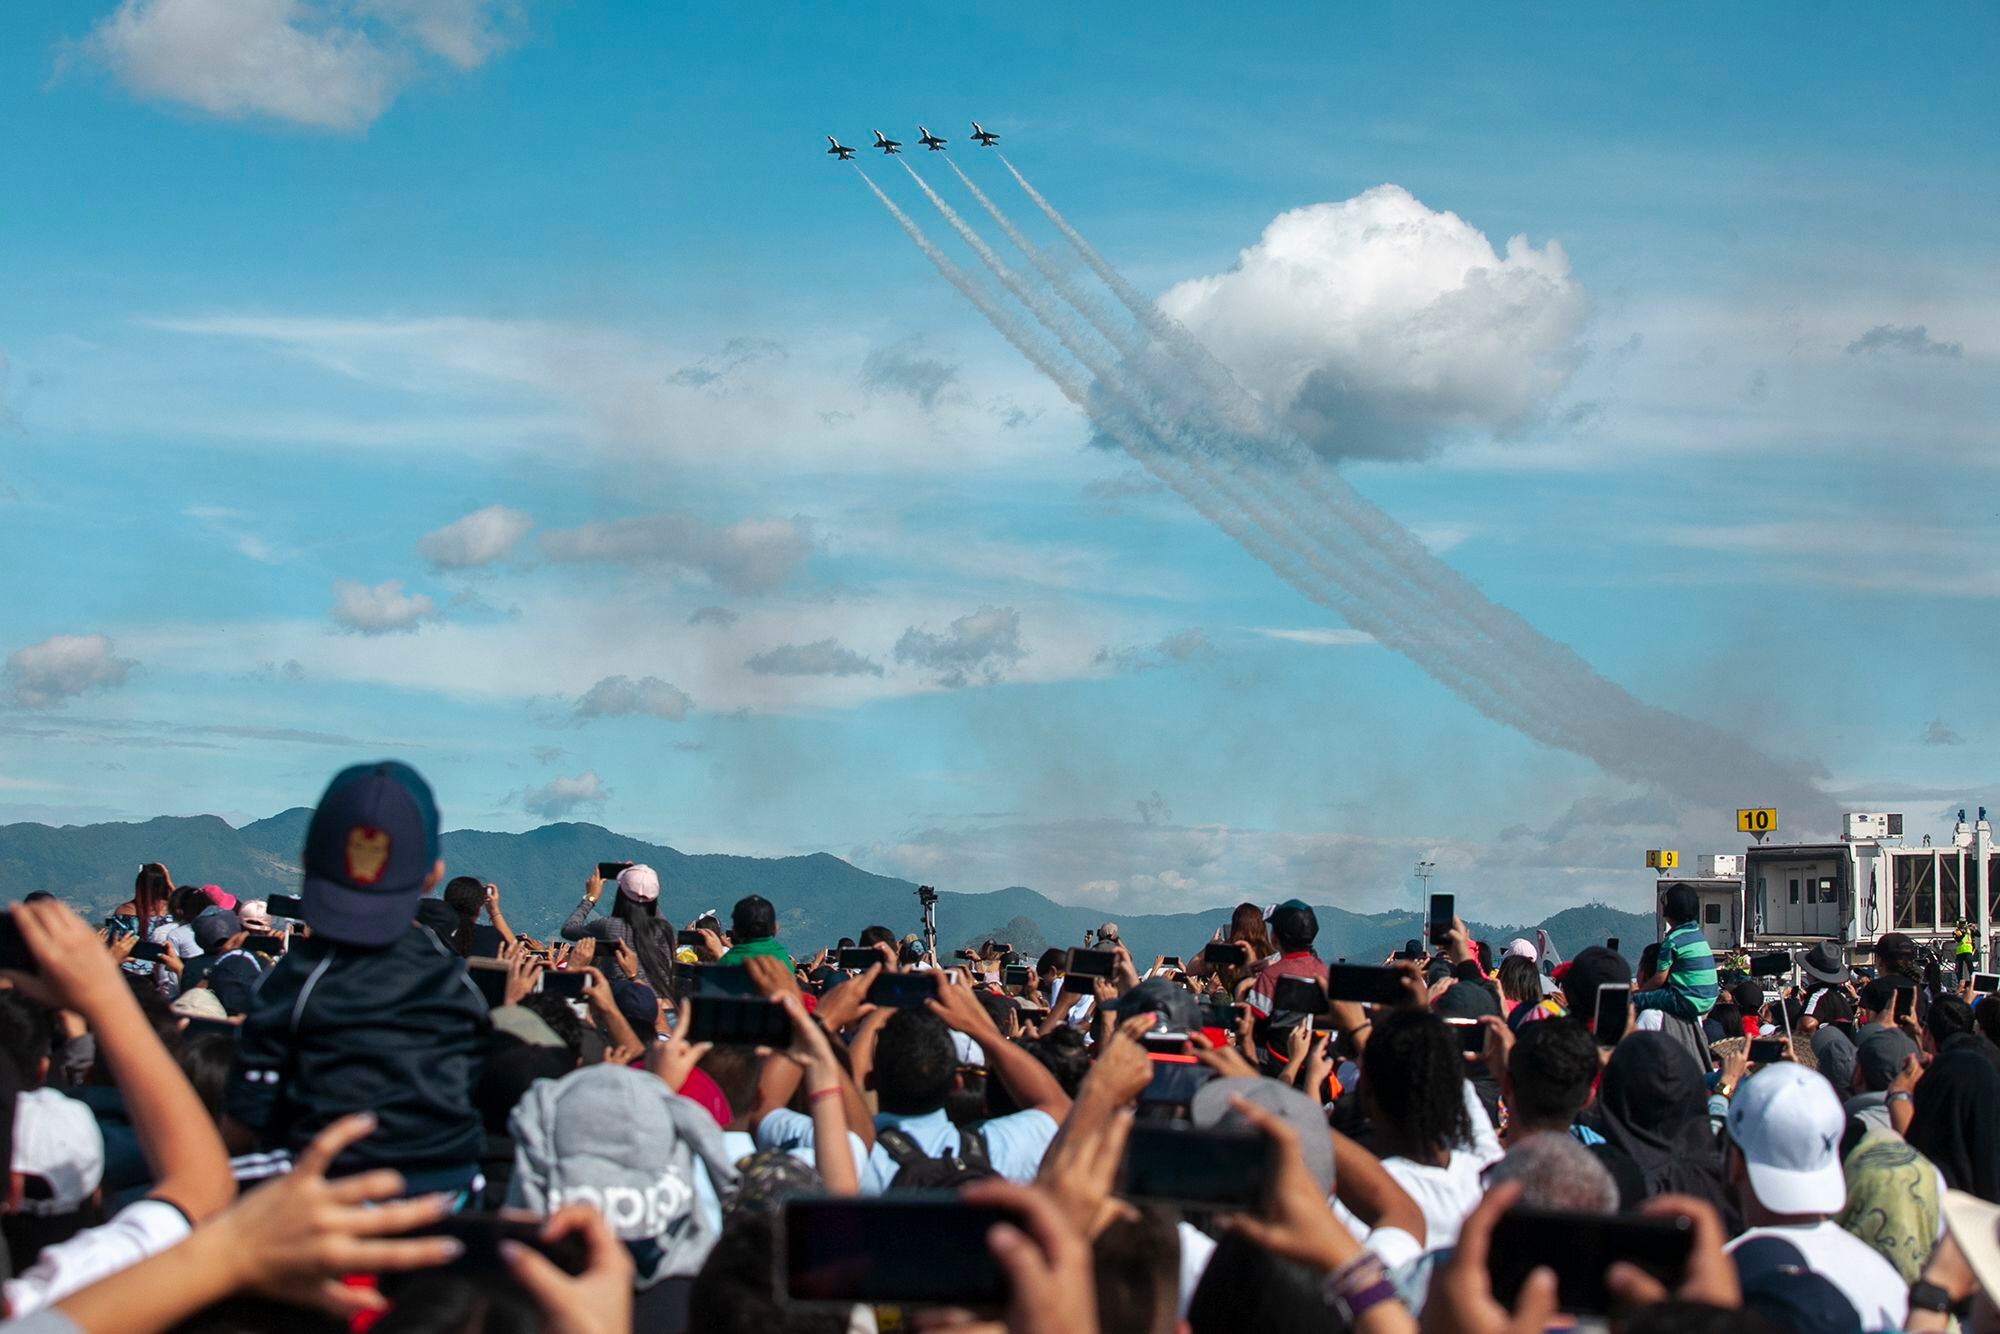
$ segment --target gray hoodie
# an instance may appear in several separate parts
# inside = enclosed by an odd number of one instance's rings
[[[696,1203],[694,1158],[698,1155],[725,1200],[738,1175],[724,1148],[721,1129],[703,1106],[672,1093],[656,1075],[622,1066],[596,1064],[558,1079],[533,1082],[509,1117],[515,1148],[515,1165],[507,1203],[545,1215],[571,1202],[595,1205],[632,1249],[641,1267],[639,1286],[697,1272],[717,1238]]]

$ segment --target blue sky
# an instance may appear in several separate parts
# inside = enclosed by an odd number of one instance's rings
[[[1990,153],[2000,23],[1988,11],[1691,7],[1656,16],[1486,8],[1149,7],[1114,21],[1059,9],[775,8],[727,13],[492,0],[78,0],[0,12],[0,148],[16,184],[0,222],[0,628],[0,818],[71,822],[211,811],[239,821],[310,801],[339,764],[394,752],[433,777],[449,825],[505,829],[576,817],[703,851],[831,850],[873,868],[975,890],[1015,883],[1129,912],[1305,894],[1362,908],[1415,901],[1408,867],[1425,856],[1498,915],[1644,897],[1643,848],[1730,849],[1730,818],[1521,736],[1300,593],[1118,452],[929,267],[820,136],[914,138],[921,119],[1018,221],[1034,209],[963,137],[971,117],[1135,284],[1164,302],[1326,461],[1488,594],[1628,688],[1811,776],[1845,805],[1906,808],[1920,828],[1987,791],[1996,715],[1994,423],[2000,411],[2000,166]],[[872,177],[972,266],[899,168],[872,161]],[[953,177],[913,162],[998,243]]]

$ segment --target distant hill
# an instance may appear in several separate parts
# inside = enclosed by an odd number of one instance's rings
[[[503,907],[515,928],[544,938],[552,934],[580,898],[585,879],[597,861],[630,860],[651,864],[662,876],[662,909],[680,923],[709,908],[726,918],[731,904],[749,893],[762,894],[778,907],[782,936],[812,949],[877,922],[901,933],[918,930],[919,910],[913,882],[869,873],[827,853],[778,858],[686,854],[588,824],[560,823],[517,834],[451,830],[442,836],[442,850],[450,875],[469,874],[501,886]],[[28,823],[0,826],[0,896],[13,900],[35,889],[49,889],[95,917],[128,898],[139,863],[161,860],[180,883],[217,883],[246,898],[296,892],[308,809],[298,808],[234,829],[218,817],[163,817],[140,823],[53,827]],[[1057,904],[1033,889],[1017,886],[984,893],[942,892],[937,910],[940,948],[949,950],[996,938],[1026,951],[1081,943],[1082,933],[1107,919],[1104,909]],[[1366,914],[1318,903],[1321,956],[1374,962],[1421,932],[1417,913],[1406,911]],[[1205,912],[1159,915],[1110,913],[1142,967],[1158,954],[1192,955],[1225,920],[1228,904]],[[1566,909],[1542,923],[1565,956],[1616,935],[1629,958],[1656,936],[1651,918],[1594,904]],[[1472,923],[1474,936],[1502,944],[1514,935],[1532,935],[1535,925]]]

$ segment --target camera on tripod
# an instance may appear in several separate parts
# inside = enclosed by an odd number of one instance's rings
[[[936,904],[939,898],[937,890],[930,886],[919,886],[915,892],[919,898],[921,907],[930,907]]]

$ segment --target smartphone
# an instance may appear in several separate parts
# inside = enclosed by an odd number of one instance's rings
[[[1395,1004],[1407,995],[1401,971],[1389,967],[1351,964],[1336,964],[1328,966],[1327,993],[1329,1000],[1381,1004]]]
[[[837,966],[844,971],[860,972],[884,962],[881,951],[871,948],[843,948],[838,951]]]
[[[1486,1030],[1476,1019],[1454,1018],[1445,1021],[1456,1035],[1461,1052],[1469,1056],[1483,1055],[1486,1045]]]
[[[1632,986],[1628,983],[1599,985],[1595,1006],[1593,1030],[1598,1046],[1608,1048],[1614,1046],[1625,1034],[1629,1021]]]
[[[572,1233],[551,1243],[540,1238],[544,1220],[472,1211],[449,1216],[405,1234],[414,1237],[449,1237],[461,1242],[462,1252],[454,1259],[426,1273],[444,1272],[472,1276],[493,1277],[512,1274],[501,1251],[501,1242],[512,1241],[540,1253],[565,1274],[580,1275],[588,1265],[587,1243],[579,1233]],[[386,1272],[382,1277],[385,1293],[395,1286]]]
[[[1753,1038],[1748,1045],[1748,1058],[1751,1063],[1757,1065],[1764,1065],[1790,1059],[1790,1045],[1784,1038]]]
[[[1120,1170],[1117,1193],[1126,1199],[1158,1201],[1201,1210],[1252,1212],[1262,1207],[1272,1168],[1270,1142],[1260,1133],[1194,1128],[1172,1121],[1141,1121],[1131,1125]]]
[[[1792,967],[1792,956],[1788,953],[1783,951],[1752,956],[1750,971],[1753,976],[1764,977],[1782,976],[1789,973]]]
[[[1897,1018],[1908,1016],[1913,1018],[1916,1012],[1917,990],[1915,986],[1899,986],[1895,988],[1893,1015]]]
[[[705,944],[704,939],[700,931],[688,930],[682,930],[677,933],[676,940],[677,947],[687,947],[699,949]]]
[[[467,962],[467,975],[486,1001],[490,1010],[505,1005],[510,968],[502,961],[468,958]]]
[[[1309,978],[1285,977],[1278,980],[1272,994],[1272,1011],[1311,1015],[1326,1012],[1328,1008],[1328,995],[1318,981]]]
[[[1142,1044],[1148,1052],[1169,1055],[1192,1055],[1191,1041],[1186,1033],[1166,1031],[1145,1033],[1141,1037]]]
[[[744,999],[758,999],[762,998],[749,976],[747,967],[739,965],[704,964],[683,966],[682,971],[689,979],[691,988],[688,994],[696,998],[725,997]]]
[[[164,956],[165,946],[155,942],[141,939],[135,942],[129,956],[131,959],[150,962],[155,962]]]
[[[1025,988],[1032,984],[1033,976],[1031,970],[1023,965],[1003,966],[1001,982],[1004,987]]]
[[[1989,994],[2000,992],[2000,974],[1975,972],[1972,976],[1971,981],[1972,991],[1976,994]]]
[[[1229,1002],[1203,1001],[1201,1004],[1202,1026],[1206,1028],[1215,1028],[1233,1033],[1240,1022],[1243,1007]]]
[[[732,997],[705,997],[693,1002],[687,1040],[694,1043],[712,1042],[722,1045],[785,1047],[793,1040],[790,1021],[782,1007],[775,1001]]]
[[[581,999],[590,979],[587,971],[549,970],[540,975],[542,991],[569,1000]]]
[[[922,1008],[926,1000],[937,998],[938,984],[935,974],[929,971],[879,974],[870,985],[866,998],[868,1002],[876,1005],[903,1008]]]
[[[1539,1266],[1551,1266],[1557,1273],[1559,1308],[1567,1314],[1606,1314],[1612,1310],[1612,1298],[1605,1281],[1606,1270],[1617,1261],[1632,1263],[1672,1291],[1681,1284],[1692,1247],[1691,1225],[1686,1219],[1621,1216],[1516,1208],[1509,1211],[1492,1233],[1488,1261],[1493,1297],[1511,1310],[1529,1274]]]
[[[274,917],[282,917],[298,920],[304,920],[302,900],[296,896],[274,894],[267,897],[267,915]]]
[[[1177,970],[1183,970],[1184,966],[1181,957],[1177,955],[1162,956],[1159,967]]]
[[[1200,1087],[1216,1075],[1215,1069],[1196,1061],[1191,1055],[1148,1055],[1152,1064],[1149,1085],[1140,1093],[1139,1102],[1143,1105],[1187,1106]]]
[[[1310,1015],[1310,1023],[1311,1031],[1316,1034],[1335,1033],[1338,1029],[1332,1014],[1328,1013]]]
[[[1112,979],[1118,959],[1114,951],[1073,948],[1069,951],[1065,970],[1068,975],[1086,978]]]
[[[795,1198],[784,1204],[776,1248],[780,1295],[792,1304],[946,1306],[995,1311],[1006,1304],[1009,1283],[986,1243],[989,1232],[1001,1222],[1026,1227],[1016,1215],[999,1207],[964,1204],[953,1195],[913,1191],[875,1199]]]
[[[1212,942],[1204,947],[1201,957],[1204,962],[1212,967],[1242,966],[1249,962],[1244,951],[1237,942]]]
[[[1606,948],[1615,954],[1620,951],[1620,938],[1614,936],[1606,939]]]
[[[1456,915],[1454,894],[1432,894],[1430,899],[1428,941],[1434,947],[1443,947],[1450,932],[1454,927]]]
[[[244,945],[245,949],[270,957],[284,954],[288,950],[287,941],[284,936],[264,933],[252,933],[246,939]]]
[[[0,909],[0,969],[31,973],[39,973],[39,964],[21,936],[17,925],[9,912]]]
[[[233,1043],[240,1037],[241,1027],[223,1020],[196,1017],[187,1019],[185,1026],[182,1031],[183,1041],[192,1041],[199,1038],[220,1036],[225,1037]]]
[[[627,861],[601,862],[597,864],[597,871],[600,878],[605,881],[610,882],[615,881],[624,870],[630,868],[634,863]]]

